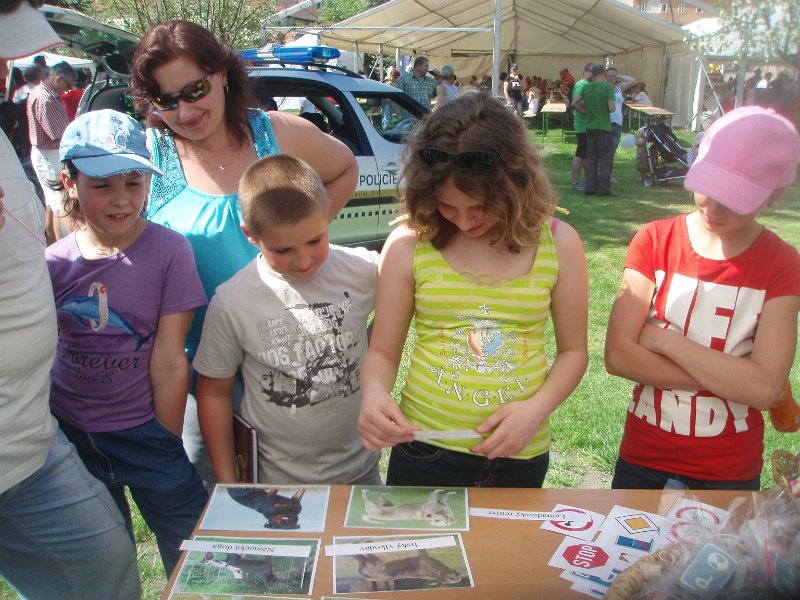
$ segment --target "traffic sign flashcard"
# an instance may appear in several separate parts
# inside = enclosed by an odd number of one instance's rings
[[[603,588],[582,582],[574,582],[569,589],[596,598],[601,599],[605,597],[605,593],[608,591],[607,588]]]
[[[601,527],[601,532],[596,541],[599,544],[639,558],[649,555],[661,545],[663,518],[653,514],[615,505]]]
[[[687,589],[694,591],[708,593],[711,597],[722,588],[734,572],[738,562],[729,554],[711,543],[707,543],[700,550],[694,559],[684,571],[680,578],[681,584]]]
[[[561,504],[557,504],[552,512],[557,512],[565,515],[565,519],[555,520],[547,520],[542,524],[541,529],[554,532],[588,541],[592,540],[606,517],[604,515],[581,508]]]
[[[548,563],[549,566],[576,572],[594,575],[605,580],[611,573],[613,566],[618,562],[621,552],[583,540],[566,536]]]
[[[668,541],[680,543],[696,539],[698,535],[705,535],[717,533],[724,528],[731,516],[730,512],[711,505],[685,498],[681,498],[672,506],[665,517],[666,523],[664,531]]]

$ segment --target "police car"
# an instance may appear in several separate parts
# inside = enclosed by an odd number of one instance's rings
[[[331,242],[344,245],[363,245],[377,247],[383,243],[397,215],[395,201],[400,164],[399,159],[406,139],[419,119],[431,111],[400,90],[327,63],[338,56],[338,50],[325,46],[301,47],[282,46],[275,49],[270,57],[246,56],[254,92],[259,106],[265,109],[291,111],[313,122],[324,131],[343,142],[356,156],[360,173],[357,187],[353,196],[330,225]],[[98,64],[94,79],[82,97],[79,113],[104,108],[133,111],[127,91],[129,67],[138,37],[69,9],[45,5],[42,11],[67,45],[93,56]]]
[[[354,195],[330,226],[331,239],[336,243],[348,245],[380,245],[389,233],[391,223],[397,216],[395,201],[400,164],[399,159],[406,139],[416,124],[431,109],[421,105],[401,90],[324,63],[338,56],[338,49],[321,46],[300,48],[284,46],[273,50],[274,58],[263,62],[255,61],[249,73],[254,82],[254,91],[264,107],[273,99],[278,110],[295,111],[318,125],[322,130],[343,142],[355,154],[359,167],[359,179]]]

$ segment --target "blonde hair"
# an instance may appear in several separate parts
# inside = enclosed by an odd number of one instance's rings
[[[418,131],[408,140],[401,180],[406,184],[401,193],[401,200],[408,217],[407,225],[438,249],[444,248],[457,232],[456,226],[442,217],[438,210],[438,191],[449,181],[459,190],[471,197],[485,200],[484,214],[497,221],[492,244],[505,246],[514,253],[525,247],[533,247],[538,244],[541,225],[555,208],[557,197],[544,168],[542,157],[529,140],[523,122],[492,96],[475,92],[467,92],[433,112],[422,123]],[[488,171],[472,173],[460,170],[449,160],[429,166],[421,159],[420,151],[428,147],[435,147],[450,153],[473,151],[492,151],[498,155],[498,160]]]
[[[318,174],[304,160],[286,155],[276,155],[262,158],[254,163],[246,170],[239,183],[238,197],[244,221],[252,236],[259,236],[268,226],[294,224],[320,211],[327,219],[328,209],[328,201],[324,186]]]

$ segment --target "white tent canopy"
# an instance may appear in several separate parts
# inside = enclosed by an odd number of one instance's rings
[[[40,55],[45,56],[47,65],[52,66],[63,61],[68,63],[75,68],[88,68],[94,71],[94,64],[92,60],[88,59],[83,59],[70,56],[60,55],[47,52],[38,52],[35,54],[14,60],[14,66],[24,68],[32,65],[34,57]]]
[[[557,79],[559,70],[565,67],[579,78],[586,62],[612,61],[621,72],[647,82],[648,92],[659,103],[664,91],[666,58],[673,54],[688,54],[689,50],[683,43],[686,32],[658,18],[613,0],[499,0],[501,30],[499,45],[501,71],[505,70],[509,61],[519,63],[523,74]],[[324,43],[344,49],[391,54],[398,51],[404,54],[429,56],[433,66],[453,64],[460,79],[492,72],[495,3],[487,0],[393,0],[341,22],[323,31],[321,38]]]

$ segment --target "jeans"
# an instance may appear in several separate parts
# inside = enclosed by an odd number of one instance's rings
[[[483,456],[462,452],[452,451],[421,442],[410,442],[395,446],[391,452],[386,481],[386,485],[413,486],[477,487],[541,488],[549,465],[549,452],[530,459],[499,458],[490,460]]]
[[[42,467],[26,479],[0,494],[0,574],[25,598],[71,600],[134,600],[140,598],[141,592],[134,547],[125,531],[123,519],[105,487],[89,474],[63,433],[59,433]]]
[[[619,145],[622,133],[622,126],[615,123],[611,123],[612,148],[611,157],[611,167],[610,169],[613,173],[613,162],[616,151]]]
[[[618,458],[613,479],[611,485],[612,489],[663,489],[670,480],[686,486],[690,489],[701,490],[760,490],[760,477],[747,481],[713,481],[696,479],[681,475],[661,471],[633,464]]]
[[[105,432],[84,432],[65,423],[60,423],[65,433],[76,446],[80,455],[90,472],[105,484],[124,517],[131,539],[133,534],[130,510],[124,491],[127,486],[145,521],[155,535],[167,578],[173,570],[181,554],[179,547],[183,540],[188,539],[203,510],[208,497],[199,475],[186,456],[181,438],[154,418],[139,426],[124,430]]]
[[[610,195],[610,185],[611,163],[613,156],[612,137],[610,131],[588,129],[586,138],[587,142],[587,154],[585,166],[585,192],[589,194]]]

